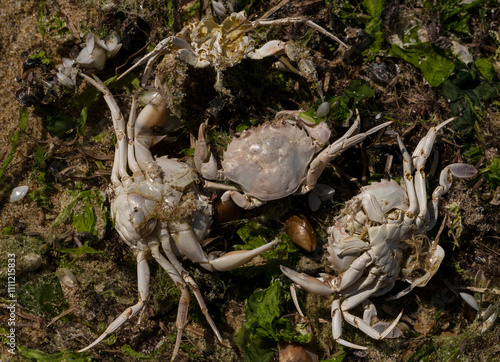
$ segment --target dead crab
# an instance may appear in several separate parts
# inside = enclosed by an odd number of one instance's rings
[[[177,329],[177,338],[172,357],[174,359],[178,351],[187,316],[188,307],[190,298],[188,288],[192,291],[203,313],[218,339],[222,342],[222,337],[209,314],[198,286],[178,260],[178,256],[185,256],[210,271],[217,270],[221,271],[233,269],[247,262],[255,256],[270,248],[276,240],[254,250],[230,252],[221,256],[219,251],[207,255],[203,250],[200,243],[208,233],[211,223],[212,207],[207,198],[198,191],[195,182],[197,178],[195,170],[190,165],[165,156],[154,159],[149,148],[161,138],[153,136],[152,127],[160,125],[168,119],[169,111],[163,98],[157,93],[136,118],[137,99],[134,98],[127,127],[116,102],[107,87],[97,77],[93,78],[80,74],[101,91],[111,112],[117,139],[117,144],[111,178],[111,214],[116,229],[122,240],[130,246],[137,256],[137,268],[139,299],[138,303],[128,308],[106,328],[104,332],[92,343],[79,352],[90,349],[116,330],[129,319],[138,314],[143,308],[149,295],[150,273],[146,258],[149,252],[158,263],[170,276],[182,293],[178,310],[176,325]],[[131,177],[127,170],[127,166],[133,172]],[[160,253],[160,246],[165,254],[166,258]]]
[[[411,157],[397,134],[398,144],[403,155],[404,182],[402,186],[393,180],[377,182],[362,188],[361,193],[350,200],[337,218],[334,226],[328,229],[329,235],[328,244],[329,261],[338,276],[323,274],[318,279],[282,266],[282,271],[300,288],[314,294],[325,295],[336,293],[331,309],[333,337],[338,343],[352,348],[367,349],[342,339],[341,317],[371,337],[378,340],[387,337],[396,326],[402,314],[390,325],[381,323],[375,324],[376,310],[369,298],[385,294],[392,289],[404,261],[404,251],[412,246],[414,251],[405,263],[412,269],[419,268],[427,272],[422,277],[407,280],[412,283],[409,288],[395,297],[399,297],[409,292],[414,286],[424,286],[435,273],[444,257],[444,251],[435,241],[427,244],[426,232],[436,224],[439,197],[446,193],[452,184],[453,177],[462,178],[469,178],[478,173],[473,166],[459,163],[446,166],[441,173],[439,185],[432,194],[432,206],[428,210],[424,166],[433,146],[437,131],[453,119],[430,129],[427,135],[422,139]],[[362,319],[353,315],[349,311],[362,303],[365,311]],[[298,303],[293,284],[292,295],[299,313],[303,316]]]
[[[300,111],[281,111],[276,116],[276,120],[244,131],[232,140],[223,154],[222,169],[218,169],[214,156],[209,152],[204,135],[206,126],[202,124],[199,130],[198,140],[195,147],[195,167],[206,180],[229,181],[234,185],[209,182],[204,183],[208,187],[226,190],[222,197],[222,202],[232,198],[235,203],[242,208],[249,209],[259,206],[268,201],[279,199],[294,194],[304,194],[314,189],[319,177],[328,163],[349,147],[359,143],[368,136],[382,129],[392,122],[387,122],[377,126],[365,133],[358,134],[360,123],[359,113],[355,122],[343,136],[325,148],[329,140],[331,132],[325,122],[315,124],[300,117]]]
[[[309,79],[316,79],[316,71],[312,62],[307,56],[302,57],[297,55],[297,47],[292,46],[289,51],[287,43],[277,40],[270,41],[259,48],[255,48],[255,41],[248,35],[249,31],[257,27],[279,25],[293,23],[304,23],[337,42],[347,48],[343,42],[323,28],[307,19],[301,17],[272,20],[267,19],[277,9],[254,21],[249,21],[244,11],[230,14],[220,25],[209,16],[204,17],[201,21],[189,24],[182,29],[177,35],[168,37],[160,42],[153,51],[147,54],[121,76],[121,77],[133,69],[147,62],[142,83],[145,86],[154,63],[169,50],[170,45],[179,49],[177,53],[181,60],[197,68],[213,67],[217,73],[215,88],[218,92],[229,94],[228,90],[223,87],[223,71],[239,63],[244,59],[262,59],[269,56],[276,55],[286,52],[292,55],[293,60],[298,62],[299,72]]]

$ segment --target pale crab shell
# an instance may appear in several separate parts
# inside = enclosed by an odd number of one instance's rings
[[[218,69],[222,70],[233,66],[241,62],[245,57],[246,53],[254,49],[254,40],[244,34],[251,28],[250,24],[245,24],[247,18],[244,11],[237,13],[233,13],[226,18],[220,25],[210,18],[206,17],[199,22],[188,25],[187,32],[185,36],[199,58],[201,64],[207,63],[212,64]]]
[[[241,186],[246,195],[255,197],[262,201],[268,201],[283,198],[296,192],[302,183],[306,175],[308,167],[315,153],[315,149],[312,138],[303,130],[288,123],[268,123],[243,132],[230,143],[223,155],[222,165],[225,177]]]

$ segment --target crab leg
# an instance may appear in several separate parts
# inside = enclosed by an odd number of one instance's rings
[[[211,253],[207,256],[193,232],[191,226],[187,224],[179,224],[171,225],[171,230],[175,230],[178,235],[173,238],[177,247],[180,252],[191,260],[209,271],[225,271],[234,269],[246,263],[258,255],[266,251],[278,242],[278,238],[272,241],[255,249],[247,250],[242,250],[232,251],[220,256],[221,252],[217,251]]]
[[[412,174],[412,168],[413,164],[409,153],[402,141],[398,133],[396,134],[398,145],[402,154],[403,158],[403,176],[409,201],[409,205],[408,209],[405,213],[405,217],[404,221],[408,226],[413,225],[417,211],[419,206]]]
[[[221,197],[221,201],[224,202],[228,201],[231,197],[235,204],[244,209],[247,210],[262,206],[265,202],[262,201],[254,197],[249,196],[245,195],[238,191],[226,191]]]
[[[205,138],[206,123],[202,123],[199,128],[198,137],[195,146],[195,152],[194,156],[195,164],[196,168],[201,175],[205,178],[211,180],[219,180],[218,170],[217,165],[215,158],[208,148]]]
[[[282,265],[281,264],[280,268],[283,273],[289,278],[303,289],[310,293],[326,296],[331,294],[335,292],[328,284],[322,281],[317,278],[312,277],[304,273],[299,273]]]
[[[103,93],[103,96],[111,112],[114,127],[117,139],[116,153],[118,153],[118,157],[115,156],[115,161],[113,167],[113,183],[118,182],[119,184],[120,180],[117,175],[118,173],[122,183],[126,186],[132,182],[126,168],[127,166],[127,153],[128,143],[126,135],[126,131],[124,118],[112,94],[103,82],[95,76],[92,78],[82,73],[77,73]]]
[[[437,131],[455,119],[456,118],[451,118],[430,129],[426,135],[418,144],[413,154],[414,164],[416,170],[415,175],[415,186],[419,207],[419,213],[417,217],[416,224],[417,228],[421,227],[427,218],[428,209],[427,204],[427,197],[425,181],[425,164],[435,142]]]
[[[189,303],[189,294],[185,285],[187,284],[195,296],[202,312],[220,343],[224,344],[224,341],[213,320],[209,314],[207,308],[200,291],[196,283],[189,275],[177,258],[172,250],[170,237],[167,228],[162,228],[160,235],[161,245],[169,261],[177,271],[178,275],[182,276],[183,282],[177,284],[182,293],[179,305],[176,323],[177,333],[176,344],[174,348],[173,360],[179,349],[184,327],[186,323]]]
[[[166,53],[166,47],[170,44],[179,48],[191,50],[194,53],[193,49],[191,47],[187,42],[180,38],[175,36],[171,36],[164,39],[150,52],[138,61],[131,67],[119,76],[117,80],[121,79],[123,77],[127,74],[134,69],[147,62],[142,80],[140,85],[144,86],[149,78],[153,66],[159,57]]]
[[[267,26],[273,26],[287,24],[303,23],[319,32],[320,33],[332,39],[347,49],[350,48],[346,44],[342,42],[339,38],[329,32],[325,29],[311,21],[305,18],[301,17],[297,17],[295,18],[288,18],[272,20],[258,20],[252,23],[252,27]]]
[[[297,291],[295,284],[291,284],[290,287],[291,296],[295,306],[300,316],[305,319],[305,316],[303,312],[300,307],[298,300]],[[300,286],[299,287],[300,289]]]
[[[136,121],[137,100],[139,100],[136,93],[132,98],[132,103],[128,122],[127,123],[128,151],[128,163],[129,167],[133,173],[134,181],[138,183],[143,181],[145,178],[143,173],[141,169],[136,160],[134,142],[135,138],[134,129]]]
[[[146,300],[149,294],[150,272],[145,256],[145,254],[142,250],[137,253],[137,267],[138,285],[139,299],[138,303],[133,306],[128,308],[106,328],[106,330],[92,343],[88,346],[78,351],[79,352],[83,352],[91,348],[100,342],[110,334],[116,330],[127,321],[139,313],[143,308]]]
[[[300,192],[303,194],[312,190],[316,184],[317,180],[327,165],[341,153],[352,146],[361,142],[368,136],[388,126],[393,121],[389,121],[375,127],[364,133],[358,134],[348,138],[345,136],[336,141],[326,148],[312,161],[306,177],[306,181]],[[349,133],[351,131],[352,127],[348,132]]]
[[[153,256],[158,263],[169,275],[181,292],[181,297],[179,303],[176,323],[177,333],[176,342],[171,360],[174,360],[178,352],[184,327],[186,323],[189,304],[190,299],[187,287],[184,281],[175,268],[160,252],[158,242],[148,243]]]
[[[245,56],[250,59],[256,60],[260,60],[266,57],[276,55],[284,51],[286,43],[282,41],[276,40],[272,40],[265,44],[260,48],[250,52],[246,53]]]
[[[431,229],[435,225],[438,215],[438,209],[439,197],[447,193],[452,184],[453,178],[454,177],[462,179],[465,179],[473,177],[477,174],[477,170],[471,165],[462,163],[457,163],[449,165],[443,169],[440,175],[439,186],[433,191],[432,198],[433,212],[431,215],[431,219],[427,228],[427,230]]]
[[[366,300],[371,296],[377,294],[383,294],[388,287],[379,289],[380,281],[368,289],[366,289],[345,299],[341,304],[340,308],[345,320],[350,324],[359,329],[372,338],[378,340],[385,338],[396,326],[402,316],[403,312],[402,310],[397,318],[387,327],[383,333],[381,333],[371,326],[369,322],[363,319],[348,313],[348,311]],[[364,346],[362,349],[366,349]]]
[[[254,249],[248,250],[238,250],[229,252],[219,257],[215,256],[220,252],[213,252],[209,254],[209,262],[212,267],[216,270],[221,271],[225,271],[232,270],[246,263],[252,259],[256,256],[261,254],[269,249],[278,242],[279,238],[272,241]]]

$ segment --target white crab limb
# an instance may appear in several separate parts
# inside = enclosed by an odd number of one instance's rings
[[[186,285],[179,273],[171,263],[160,254],[159,248],[157,243],[153,244],[150,244],[150,249],[153,256],[163,269],[167,272],[181,292],[181,296],[179,303],[176,322],[177,334],[176,343],[172,355],[171,362],[175,359],[179,349],[184,327],[186,323],[188,309],[190,298]]]
[[[365,133],[355,135],[349,138],[345,135],[341,138],[320,152],[310,164],[305,183],[300,190],[302,194],[306,193],[312,190],[316,184],[317,180],[327,165],[335,158],[339,156],[339,154],[351,147],[363,141],[368,136],[375,133],[394,122],[390,121],[373,128]],[[352,130],[355,123],[351,128]]]
[[[434,226],[438,216],[438,210],[439,198],[446,193],[447,193],[452,184],[453,178],[454,177],[462,179],[466,179],[474,177],[477,173],[477,170],[471,165],[459,163],[449,165],[442,170],[439,181],[439,186],[433,191],[432,198],[433,212],[431,215],[431,219],[429,223],[428,229],[430,229]]]
[[[210,253],[209,257],[209,262],[212,267],[216,270],[221,271],[225,271],[234,269],[248,262],[256,256],[261,254],[269,249],[279,241],[276,239],[255,249],[247,250],[242,250],[232,251],[213,259],[210,256],[215,254]]]
[[[264,26],[273,26],[294,23],[303,23],[316,30],[325,36],[329,37],[342,46],[347,49],[350,48],[345,44],[340,39],[329,32],[325,29],[311,21],[305,18],[298,17],[296,18],[288,18],[272,20],[258,20],[252,23],[253,27]]]
[[[258,49],[254,49],[254,50],[245,54],[245,57],[250,58],[248,59],[258,60],[262,59],[266,57],[277,55],[279,53],[284,52],[286,43],[282,41],[277,40],[273,40],[268,42]]]
[[[228,201],[230,197],[235,203],[235,204],[244,209],[247,210],[262,206],[265,203],[254,197],[248,196],[238,191],[226,191],[221,197],[221,201],[224,202]]]
[[[181,283],[176,283],[181,291],[181,297],[179,304],[176,323],[177,331],[177,336],[172,359],[174,359],[178,351],[187,317],[187,313],[189,305],[189,292],[187,291],[186,284],[187,284],[195,296],[201,310],[219,341],[223,344],[223,339],[213,320],[209,314],[200,291],[197,285],[180,263],[174,253],[171,247],[171,242],[169,234],[166,228],[162,228],[160,236],[162,247],[169,261],[173,265],[177,272],[183,279]]]
[[[204,123],[199,126],[198,138],[195,145],[195,151],[194,158],[196,167],[203,177],[210,180],[218,180],[218,170],[217,163],[213,154],[209,151],[208,146],[206,142],[205,137],[206,124]]]
[[[342,336],[342,315],[340,303],[340,299],[336,298],[332,303],[331,307],[332,329],[332,334],[334,339],[337,340]]]
[[[380,333],[370,325],[362,319],[351,314],[346,311],[343,311],[343,315],[345,320],[350,324],[359,329],[372,338],[378,340],[384,339],[387,335],[391,333],[396,326],[402,316],[402,311],[398,316],[384,332]]]
[[[258,255],[266,251],[277,243],[277,239],[257,248],[249,250],[242,250],[229,252],[219,257],[215,256],[221,252],[214,252],[208,256],[203,250],[200,243],[193,234],[191,226],[187,224],[175,226],[176,235],[174,239],[178,250],[192,261],[210,271],[218,270],[219,271],[225,271],[234,269],[246,263]]]
[[[137,269],[138,285],[139,299],[138,303],[133,306],[128,308],[106,328],[106,330],[92,343],[88,346],[78,351],[79,352],[83,352],[91,348],[100,342],[110,334],[116,330],[128,320],[138,314],[144,306],[144,304],[148,297],[149,293],[150,271],[143,251],[139,251],[137,255]]]
[[[424,169],[426,161],[430,154],[433,147],[438,130],[439,130],[456,118],[451,118],[439,124],[438,126],[430,128],[427,134],[419,143],[413,154],[415,170],[415,188],[419,206],[419,213],[417,217],[416,224],[417,228],[420,228],[428,218],[427,197],[427,193],[425,181],[425,173]]]
[[[304,319],[305,319],[305,315],[301,309],[298,300],[297,293],[296,289],[297,289],[295,284],[291,284],[290,289],[292,299],[297,310],[300,316]],[[297,285],[299,288],[301,287]]]
[[[294,282],[298,284],[301,288],[311,293],[321,295],[329,295],[336,292],[324,282],[318,279],[303,273],[299,273],[282,265],[281,264],[280,268],[283,273]]]
[[[143,64],[147,62],[147,63],[142,80],[141,85],[145,86],[150,77],[151,70],[154,64],[159,57],[166,53],[167,47],[171,44],[176,47],[180,49],[185,49],[189,51],[194,54],[194,50],[192,49],[191,45],[184,40],[180,38],[175,36],[171,36],[160,41],[153,50],[138,61],[131,67],[119,76],[117,80],[122,78],[131,71]]]
[[[117,140],[117,150],[115,154],[115,161],[113,165],[113,169],[114,171],[116,166],[116,172],[112,172],[114,175],[114,183],[120,182],[117,178],[117,174],[118,174],[122,182],[126,183],[126,187],[130,178],[126,170],[127,164],[128,140],[127,142],[125,122],[122,114],[114,98],[109,90],[100,79],[95,76],[92,78],[82,73],[78,73],[81,76],[103,93],[103,96],[111,112],[114,127]]]

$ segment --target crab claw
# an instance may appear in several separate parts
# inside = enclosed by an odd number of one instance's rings
[[[308,292],[314,294],[327,296],[335,292],[334,290],[330,288],[327,284],[315,278],[303,273],[299,273],[282,265],[281,264],[280,268],[283,273],[294,282],[302,288]]]
[[[279,239],[275,239],[275,240],[254,249],[248,250],[238,250],[229,252],[219,257],[212,253],[209,254],[210,265],[216,270],[223,271],[232,270],[248,262],[256,256],[261,254],[269,249],[278,242]]]

